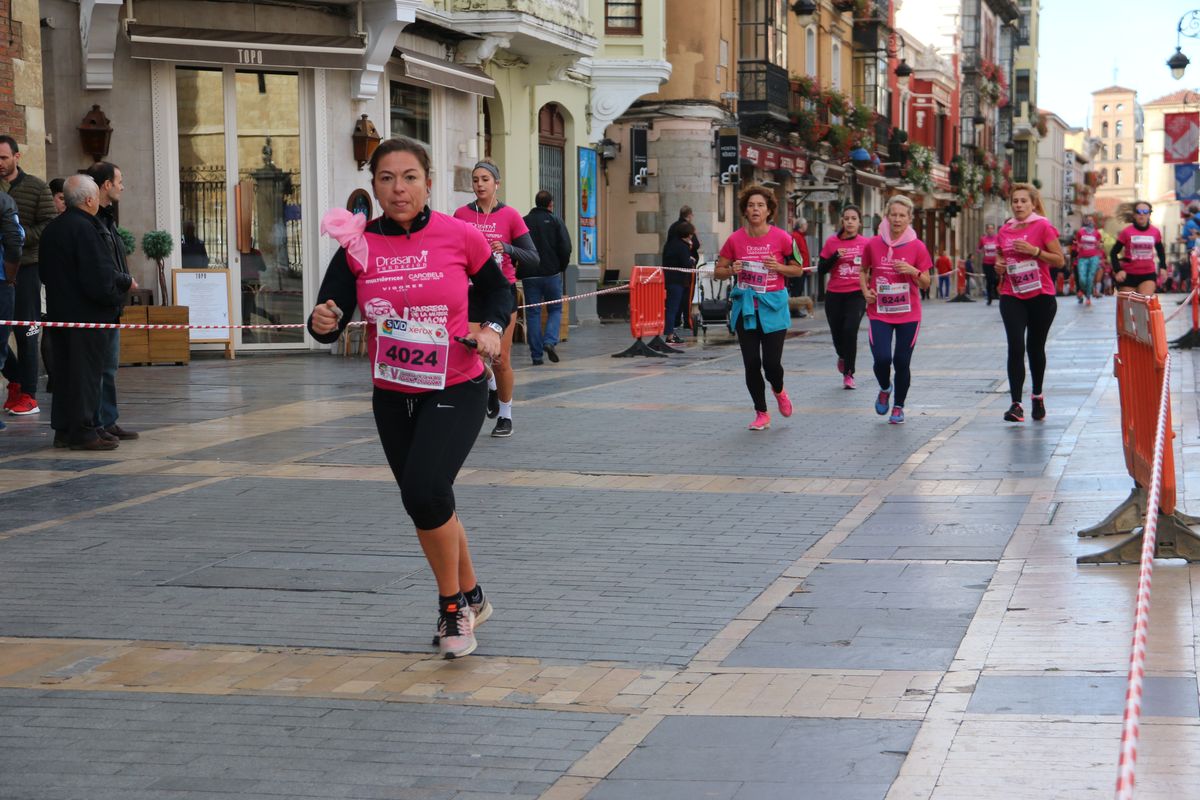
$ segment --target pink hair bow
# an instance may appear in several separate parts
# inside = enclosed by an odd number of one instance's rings
[[[368,262],[368,247],[364,234],[367,220],[364,215],[354,213],[342,208],[332,208],[323,215],[320,226],[320,232],[331,237],[345,249],[348,257],[358,264],[360,269],[365,269]]]

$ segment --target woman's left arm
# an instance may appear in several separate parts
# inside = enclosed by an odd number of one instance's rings
[[[1058,268],[1063,266],[1066,260],[1059,240],[1055,237],[1049,237],[1044,246],[1036,257],[1046,263],[1052,268]]]
[[[1167,271],[1167,267],[1165,253],[1165,248],[1161,240],[1156,242],[1155,247],[1159,265],[1159,269],[1163,271]]]
[[[536,270],[540,263],[540,257],[529,233],[527,232],[517,237],[512,243],[504,243],[503,246],[506,253],[511,257],[514,262],[530,270]]]

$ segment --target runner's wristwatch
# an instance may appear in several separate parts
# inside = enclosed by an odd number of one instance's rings
[[[483,326],[491,329],[499,335],[503,335],[504,331],[504,327],[501,325],[493,321],[488,321],[484,323],[483,322]]]

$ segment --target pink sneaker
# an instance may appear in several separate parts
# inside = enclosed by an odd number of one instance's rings
[[[791,416],[793,412],[793,407],[785,389],[775,395],[780,413],[782,417],[786,418]]]
[[[843,385],[844,389],[849,390],[857,389],[856,387],[853,375],[847,374],[844,376]]]
[[[754,420],[749,426],[749,431],[763,431],[770,427],[770,418],[768,412],[757,412]]]

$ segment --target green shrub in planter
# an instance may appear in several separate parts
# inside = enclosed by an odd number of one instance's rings
[[[174,248],[174,241],[170,232],[158,230],[145,233],[142,239],[142,250],[145,255],[156,262],[158,267],[158,277],[160,298],[162,305],[169,305],[169,301],[165,277],[165,261],[171,254]]]

